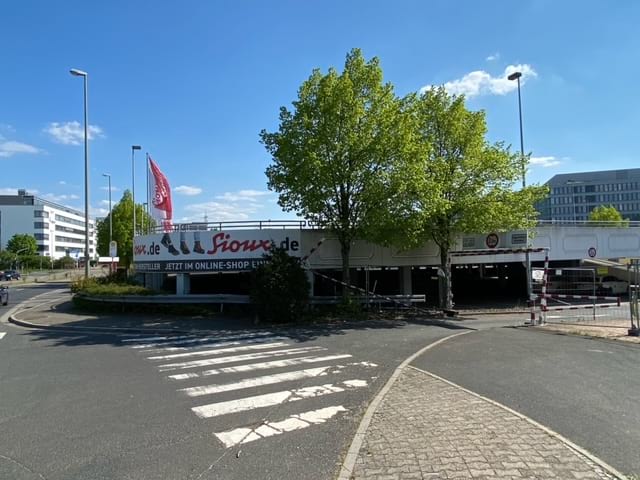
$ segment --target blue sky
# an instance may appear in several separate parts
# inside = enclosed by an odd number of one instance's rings
[[[175,221],[201,221],[206,213],[209,221],[294,218],[293,214],[280,212],[275,194],[267,191],[264,171],[270,160],[257,135],[261,129],[276,130],[279,107],[295,100],[298,87],[316,67],[325,71],[332,65],[341,71],[347,51],[359,46],[366,57],[379,56],[386,80],[393,83],[399,96],[435,84],[445,84],[452,92],[468,94],[468,108],[486,110],[490,140],[519,146],[517,95],[514,83],[505,81],[506,73],[517,67],[525,73],[522,91],[525,149],[534,156],[527,182],[543,183],[556,173],[637,167],[640,109],[637,87],[640,65],[640,3],[632,0],[608,1],[359,1],[165,1],[53,2],[24,0],[4,3],[0,17],[1,60],[0,67],[0,193],[15,193],[18,187],[83,211],[84,171],[82,140],[82,80],[67,73],[71,67],[89,72],[89,120],[93,134],[90,149],[91,214],[101,216],[108,212],[106,172],[111,174],[114,202],[131,186],[131,144],[143,146],[136,160],[136,199],[145,197],[144,153],[148,151],[172,183]]]

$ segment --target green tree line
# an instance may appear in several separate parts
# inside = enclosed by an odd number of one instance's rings
[[[316,68],[301,86],[291,108],[280,107],[279,128],[274,132],[262,131],[259,138],[273,159],[266,170],[269,188],[277,192],[279,205],[286,211],[292,211],[334,233],[340,243],[343,281],[350,283],[349,256],[354,239],[368,240],[401,250],[413,249],[431,239],[439,246],[444,288],[440,301],[443,308],[452,308],[450,289],[450,253],[457,236],[462,233],[480,233],[532,227],[537,214],[533,204],[548,194],[545,186],[534,185],[515,190],[528,161],[503,143],[487,141],[486,112],[467,110],[464,96],[451,95],[441,86],[401,97],[395,94],[392,83],[384,82],[379,58],[366,60],[358,48],[348,52],[342,73],[332,68],[325,74]]]

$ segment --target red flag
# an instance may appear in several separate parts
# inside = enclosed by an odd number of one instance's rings
[[[164,231],[170,231],[172,228],[172,210],[171,191],[169,183],[166,177],[160,170],[156,163],[148,156],[149,164],[149,168],[151,173],[150,180],[150,193],[151,197],[150,201],[152,217],[160,221],[163,227]]]

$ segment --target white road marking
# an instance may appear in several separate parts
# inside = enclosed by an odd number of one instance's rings
[[[254,360],[276,356],[294,355],[300,353],[305,353],[313,351],[317,351],[326,350],[326,348],[317,346],[305,347],[272,351],[268,352],[262,352],[216,358],[164,364],[158,366],[160,371],[165,371],[177,369],[184,369],[229,363],[246,361],[247,360]]]
[[[191,408],[192,410],[199,418],[207,418],[245,411],[263,407],[278,405],[286,402],[290,402],[342,392],[347,388],[358,388],[362,386],[366,386],[367,382],[363,380],[351,380],[346,382],[342,382],[342,386],[331,384],[312,386],[296,389],[277,392],[210,404]]]
[[[167,337],[169,340],[154,341],[150,343],[143,343],[151,340],[143,338],[144,342],[138,345],[133,345],[132,348],[136,349],[155,348],[161,348],[165,345],[187,345],[192,344],[224,341],[260,338],[265,337],[272,337],[275,335],[271,332],[267,332],[263,333],[252,333],[218,336],[196,337],[191,336]],[[127,339],[126,342],[137,341],[141,341],[136,339]],[[284,338],[282,337],[273,337],[276,338]],[[158,339],[162,337],[154,337]],[[173,347],[177,349],[181,347]]]
[[[6,332],[0,332],[0,339],[2,339],[6,334]]]
[[[167,377],[173,380],[182,380],[207,376],[215,375],[223,373],[237,373],[290,366],[327,361],[353,357],[349,354],[335,354],[337,355],[319,356],[318,357],[310,356],[301,357],[290,359],[285,359],[266,362],[248,364],[208,370],[198,373],[190,373],[170,375]],[[376,366],[374,363],[366,366]],[[360,362],[363,364],[368,362]]]
[[[312,425],[324,423],[338,413],[348,411],[342,406],[331,406],[324,408],[292,415],[283,421],[275,422],[265,422],[261,426],[254,430],[249,428],[238,428],[223,432],[213,434],[228,448],[240,444],[248,443],[257,440],[291,431],[308,427]]]
[[[224,353],[231,353],[241,351],[266,349],[287,346],[290,344],[283,342],[275,342],[271,343],[257,343],[254,345],[245,345],[237,347],[223,348],[212,349],[192,351],[183,353],[165,355],[146,357],[150,360],[167,360],[192,356],[209,356]],[[239,345],[241,342],[230,342],[225,345]],[[257,339],[249,343],[259,342]]]
[[[326,372],[332,367],[327,366],[317,368],[300,370],[246,379],[236,382],[226,384],[216,385],[200,386],[185,388],[179,390],[192,397],[250,388],[258,386],[269,385],[284,382],[316,377],[326,375]]]

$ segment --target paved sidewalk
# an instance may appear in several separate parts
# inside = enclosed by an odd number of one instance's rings
[[[614,470],[608,471],[591,458],[575,449],[560,437],[516,413],[420,370],[409,366],[403,371],[377,408],[368,427],[350,478],[373,480],[412,479],[560,479],[619,479]]]

